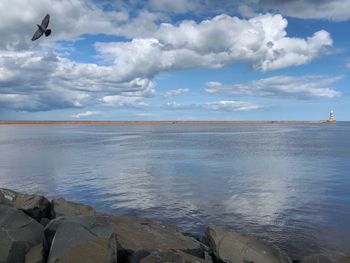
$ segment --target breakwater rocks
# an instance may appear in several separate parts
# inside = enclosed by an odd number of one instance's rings
[[[70,202],[61,198],[50,201],[43,196],[32,194],[25,194],[6,189],[0,189],[0,263],[10,262],[21,263],[65,262],[70,263],[108,262],[155,263],[167,262],[188,263],[222,262],[229,263],[292,263],[291,259],[276,246],[236,232],[235,231],[214,226],[209,226],[205,232],[204,237],[200,239],[178,232],[174,226],[163,226],[148,219],[125,216],[116,216],[96,213],[94,209],[87,205]],[[333,255],[313,255],[296,262],[307,263],[350,263],[350,258],[344,256],[332,254]]]

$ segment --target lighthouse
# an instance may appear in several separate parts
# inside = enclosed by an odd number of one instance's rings
[[[335,111],[331,110],[329,115],[329,119],[328,122],[333,123],[337,122],[336,121],[334,117],[334,112]]]

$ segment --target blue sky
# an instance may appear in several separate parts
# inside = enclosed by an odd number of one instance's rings
[[[184,1],[158,0],[140,1],[107,0],[101,1],[79,0],[40,0],[34,1],[14,0],[10,11],[5,4],[0,4],[0,90],[0,120],[318,120],[327,118],[329,111],[333,109],[338,120],[349,120],[350,106],[349,94],[350,50],[350,0],[318,1],[287,1],[265,0],[226,1],[202,0]],[[50,27],[53,34],[31,43],[31,37],[35,30],[35,24],[39,23],[47,12],[51,15]]]

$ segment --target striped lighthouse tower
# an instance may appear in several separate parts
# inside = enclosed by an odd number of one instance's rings
[[[337,121],[335,119],[334,116],[334,112],[335,111],[331,110],[329,116],[329,122],[333,123]]]

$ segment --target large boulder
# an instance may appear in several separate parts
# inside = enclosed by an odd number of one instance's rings
[[[52,200],[51,207],[51,212],[53,217],[66,216],[70,216],[89,215],[94,215],[95,211],[91,206],[83,204],[67,201],[63,198],[60,198]]]
[[[314,255],[308,256],[304,258],[299,262],[301,263],[332,263],[334,262],[330,260],[327,256],[318,254],[316,255]]]
[[[142,252],[134,253],[131,259],[131,263],[160,263],[164,262],[185,263],[210,263],[213,261],[209,260],[205,260],[177,250],[162,251],[158,250],[159,251],[153,251],[149,253]]]
[[[201,258],[196,257],[181,251],[177,250],[172,250],[166,251],[156,250],[158,251],[146,252],[138,252],[133,254],[130,261],[132,263],[157,263],[164,262],[185,263],[212,263],[212,261],[210,260],[205,260]]]
[[[43,248],[43,244],[39,244],[39,245],[32,247],[28,252],[25,257],[25,263],[43,263],[45,262],[44,258],[45,253]]]
[[[30,216],[38,221],[42,218],[50,218],[50,204],[49,200],[44,197],[40,195],[19,193],[11,190],[5,189],[0,189],[0,204],[10,205],[15,208],[19,209],[23,211]]]
[[[73,262],[77,263],[110,262],[117,262],[117,244],[113,228],[108,217],[100,216],[79,216],[75,217],[62,217],[52,220],[45,229],[45,234],[47,238],[47,243],[50,248],[49,250],[47,262]]]
[[[25,262],[26,256],[31,253],[31,249],[35,247],[42,247],[44,236],[43,226],[23,212],[12,207],[7,205],[0,205],[0,263],[11,262]],[[43,256],[44,255],[37,255],[37,258],[41,256],[41,261]],[[30,263],[34,261],[26,261]]]
[[[348,257],[341,255],[333,253],[327,253],[327,255],[320,254],[316,254],[308,256],[304,258],[299,262],[301,263],[350,263],[350,257]]]
[[[13,206],[13,202],[15,198],[18,193],[14,191],[8,189],[2,188],[0,188],[0,204],[4,205],[8,205]]]
[[[6,199],[4,195],[1,191],[0,189],[0,204],[4,204],[6,201]]]
[[[204,239],[211,249],[216,258],[226,263],[292,263],[288,256],[277,247],[260,240],[255,239],[255,238],[240,234],[232,230],[224,229],[219,227],[211,226],[207,229]]]
[[[175,250],[181,251],[203,258],[204,254],[205,246],[196,240],[190,237],[187,237],[180,233],[168,228],[166,228],[148,219],[142,218],[123,216],[118,217],[111,217],[112,222],[116,235],[118,246],[118,259],[121,262],[128,261],[133,254],[143,252],[147,252],[147,253],[158,250],[164,251]]]

